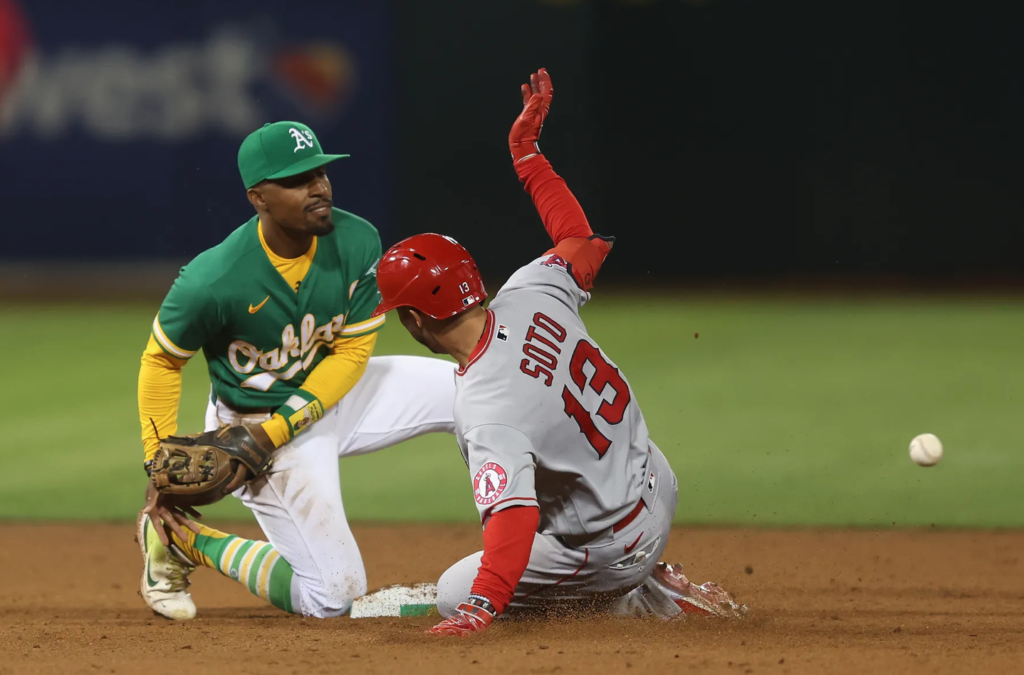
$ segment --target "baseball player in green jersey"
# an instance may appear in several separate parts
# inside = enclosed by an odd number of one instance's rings
[[[382,246],[375,228],[357,216],[335,208],[325,166],[346,155],[325,155],[312,130],[298,122],[277,122],[253,132],[240,146],[238,165],[248,197],[257,215],[183,268],[155,317],[139,376],[139,410],[148,472],[162,439],[176,432],[182,368],[201,348],[212,384],[205,429],[244,425],[263,448],[275,448],[270,468],[234,492],[254,513],[269,542],[247,540],[208,528],[191,519],[194,510],[172,506],[151,482],[137,528],[145,563],[140,589],[145,600],[158,613],[173,619],[191,619],[197,611],[188,590],[188,576],[197,565],[215,568],[281,609],[306,616],[329,617],[346,613],[353,599],[367,592],[362,559],[343,512],[337,458],[371,452],[429,432],[453,433],[454,365],[437,359],[403,356],[370,358],[383,317],[372,316],[380,298],[375,277]]]

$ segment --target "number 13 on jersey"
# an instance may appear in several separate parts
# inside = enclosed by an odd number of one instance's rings
[[[598,348],[584,339],[579,339],[569,359],[569,376],[573,386],[563,385],[562,396],[565,414],[576,422],[581,432],[600,457],[604,456],[611,446],[611,442],[597,427],[593,418],[595,414],[609,424],[614,425],[621,423],[631,398],[630,390],[616,367],[607,361]],[[538,312],[534,316],[522,348],[525,357],[520,364],[520,372],[543,381],[545,386],[552,386],[563,344],[567,336],[565,329],[545,314]],[[600,398],[600,404],[595,412],[588,410],[576,396],[584,394],[588,385]],[[589,380],[584,370],[585,364],[589,364],[595,369]],[[609,385],[611,389],[611,399],[605,398],[604,391]]]

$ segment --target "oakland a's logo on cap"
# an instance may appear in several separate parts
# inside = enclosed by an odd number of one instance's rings
[[[304,147],[313,148],[313,137],[310,131],[302,131],[293,127],[289,131],[290,135],[295,139],[296,143],[293,153],[298,151]]]

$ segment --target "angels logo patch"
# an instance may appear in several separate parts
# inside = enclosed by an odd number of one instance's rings
[[[488,462],[481,467],[474,477],[474,490],[476,502],[483,507],[493,504],[503,492],[507,485],[508,480],[507,473],[498,463]]]
[[[569,270],[569,263],[562,257],[556,254],[551,254],[539,264],[551,267],[557,266]]]

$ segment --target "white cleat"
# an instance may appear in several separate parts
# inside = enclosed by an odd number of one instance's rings
[[[694,614],[727,618],[742,618],[747,615],[748,606],[738,604],[729,593],[713,582],[707,582],[699,586],[690,582],[683,573],[681,565],[670,565],[659,561],[652,573],[651,577],[681,610],[681,615]]]
[[[144,569],[140,586],[140,594],[151,609],[156,613],[172,620],[188,620],[196,617],[196,608],[188,589],[190,583],[188,577],[195,568],[191,565],[184,562],[174,551],[163,545],[148,514],[140,514],[137,526],[137,538],[144,560]]]

